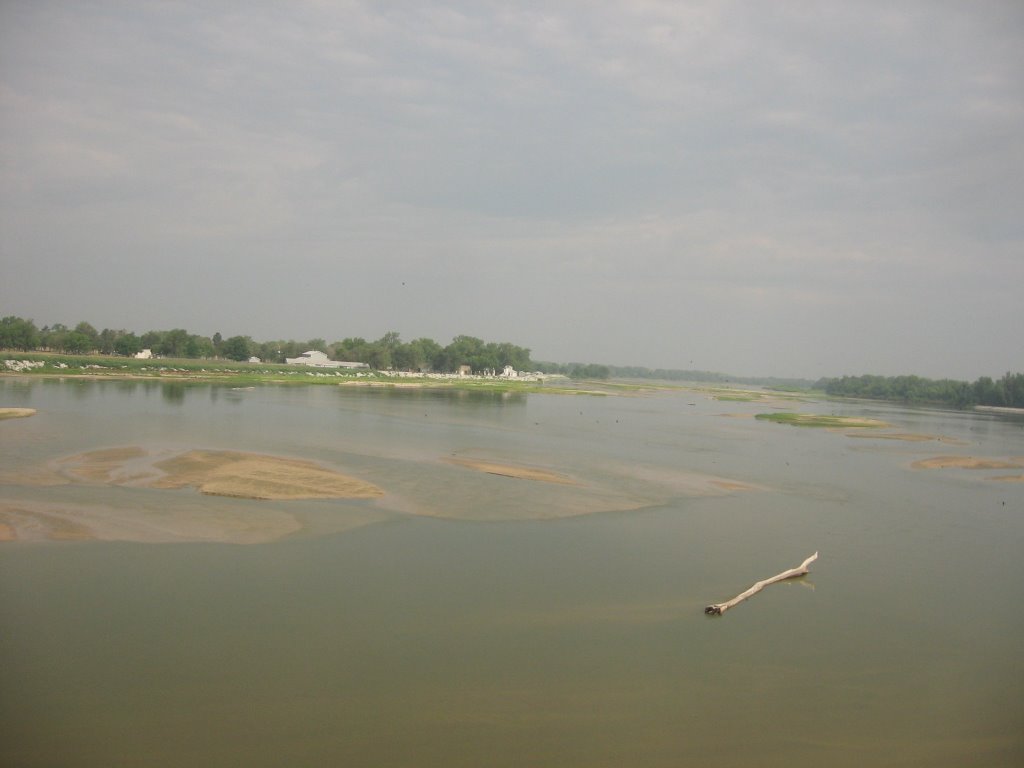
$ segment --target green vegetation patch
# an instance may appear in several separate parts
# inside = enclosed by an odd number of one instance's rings
[[[768,389],[745,389],[733,387],[702,387],[696,389],[716,400],[730,402],[760,402],[769,403],[783,401],[800,401],[820,397],[820,393],[815,393],[808,390],[798,390],[784,391],[778,388]]]
[[[757,419],[794,426],[805,427],[848,428],[874,428],[889,427],[888,423],[881,420],[865,418],[829,415],[794,413],[765,413],[756,415]]]
[[[317,369],[303,366],[240,362],[228,360],[168,358],[141,359],[100,355],[74,355],[32,352],[0,353],[0,373],[25,376],[152,379],[184,385],[197,384],[224,384],[238,388],[259,385],[340,385],[400,388],[431,388],[518,394],[523,393],[607,395],[609,391],[595,390],[595,385],[607,390],[614,389],[605,382],[575,382],[564,378],[556,379],[561,383],[510,379],[455,378],[443,379],[413,376],[396,376],[383,372],[341,369]]]

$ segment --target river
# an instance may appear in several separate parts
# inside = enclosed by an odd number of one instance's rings
[[[1022,470],[913,468],[914,461],[948,455],[995,458],[1024,457],[1024,421],[1007,415],[951,412],[858,402],[722,402],[695,391],[666,390],[607,397],[307,386],[248,389],[149,382],[0,378],[0,406],[36,408],[36,416],[0,422],[0,503],[88,506],[133,514],[280,512],[301,521],[301,529],[262,543],[25,540],[0,542],[0,764],[15,766],[346,765],[385,766],[939,766],[1024,764],[1024,559],[1024,483],[993,480]],[[87,483],[44,484],[37,477],[62,457],[115,446],[246,451],[309,459],[373,482],[387,493],[380,499],[261,501],[204,496],[197,492]],[[875,434],[928,436],[916,442],[768,423],[752,415],[779,408],[880,419],[892,426]],[[771,586],[719,618],[702,611],[817,552],[809,577]],[[573,479],[565,485],[484,473],[444,461],[453,457],[544,468]]]

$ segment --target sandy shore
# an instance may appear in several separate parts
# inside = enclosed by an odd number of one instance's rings
[[[36,409],[30,408],[2,407],[4,408],[0,408],[0,420],[18,418],[28,417],[36,414]]]

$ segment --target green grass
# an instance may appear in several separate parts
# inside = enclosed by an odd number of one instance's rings
[[[508,392],[517,393],[576,394],[603,395],[607,393],[592,390],[589,382],[570,383],[562,378],[557,384],[499,379],[436,379],[424,377],[395,377],[364,370],[358,372],[342,369],[312,370],[307,367],[265,363],[252,363],[227,360],[158,358],[146,360],[113,356],[40,353],[0,352],[0,374],[42,377],[69,377],[155,379],[186,383],[222,383],[234,386],[279,385],[363,385],[397,387],[401,385],[428,388],[439,388],[498,393]],[[43,366],[22,371],[9,370],[3,365],[3,360],[43,362]]]
[[[800,427],[853,428],[876,428],[889,426],[886,422],[873,419],[828,415],[793,413],[758,413],[755,418],[776,423]]]

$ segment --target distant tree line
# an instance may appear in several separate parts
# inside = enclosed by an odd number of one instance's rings
[[[549,374],[561,374],[576,379],[607,380],[611,374],[611,369],[608,365],[576,363],[561,364],[548,362],[535,362],[534,370]]]
[[[210,337],[190,333],[184,329],[145,332],[140,335],[130,331],[104,328],[101,332],[86,321],[71,328],[59,323],[38,328],[33,321],[14,316],[0,318],[0,349],[49,351],[71,354],[97,353],[132,356],[144,349],[150,349],[155,355],[172,358],[225,358],[242,362],[256,356],[263,362],[284,363],[287,357],[297,357],[307,350],[321,350],[337,360],[364,363],[376,370],[395,370],[452,372],[467,364],[475,372],[489,370],[500,371],[508,364],[518,371],[534,370],[529,349],[505,342],[495,343],[464,335],[457,336],[445,347],[426,337],[403,343],[398,332],[390,331],[375,342],[356,337],[327,344],[324,339],[255,341],[249,336],[222,337],[219,332]]]
[[[996,381],[989,377],[982,377],[973,383],[948,379],[934,380],[911,375],[891,377],[868,375],[821,379],[815,384],[815,388],[822,389],[830,396],[851,397],[918,403],[938,404],[958,408],[965,408],[977,405],[1024,408],[1024,373],[1008,373]]]
[[[617,378],[652,379],[667,381],[703,382],[710,383],[756,385],[769,387],[806,389],[814,385],[811,380],[798,378],[762,377],[744,377],[715,372],[695,370],[665,369],[661,368],[653,369],[636,366],[610,366],[611,375]]]

